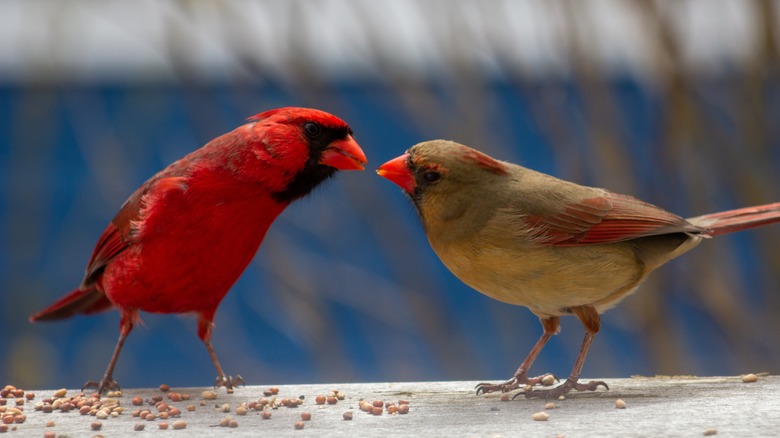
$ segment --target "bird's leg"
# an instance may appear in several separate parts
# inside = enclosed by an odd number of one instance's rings
[[[234,387],[245,383],[240,375],[232,376],[227,376],[224,372],[218,359],[216,353],[210,340],[213,325],[212,320],[213,316],[213,312],[209,315],[205,315],[201,314],[198,321],[198,335],[206,347],[209,353],[217,372],[217,376],[214,385],[216,387],[225,387],[228,393],[233,393]]]
[[[477,396],[481,393],[488,393],[497,391],[508,392],[516,389],[522,385],[528,385],[533,386],[539,384],[547,374],[531,378],[527,377],[527,373],[540,352],[551,337],[560,331],[560,318],[556,316],[540,319],[543,326],[543,333],[525,359],[520,365],[511,379],[505,382],[497,384],[481,383],[476,386],[477,390]],[[553,374],[553,378],[557,379]]]
[[[116,391],[120,389],[119,385],[113,378],[113,372],[120,353],[127,336],[131,331],[138,316],[138,311],[134,309],[132,310],[122,310],[120,322],[120,334],[112,356],[103,377],[99,382],[93,381],[87,381],[82,387],[82,391],[88,388],[93,388],[97,390],[98,394],[102,394],[109,391]]]
[[[600,385],[609,390],[608,385],[602,381],[591,381],[587,383],[580,383],[578,380],[588,352],[592,342],[600,328],[600,318],[598,312],[593,306],[585,305],[570,308],[572,312],[581,322],[585,330],[585,336],[581,348],[570,375],[564,383],[554,388],[546,390],[529,390],[516,394],[524,394],[526,398],[557,398],[568,393],[573,389],[580,391],[595,391]]]

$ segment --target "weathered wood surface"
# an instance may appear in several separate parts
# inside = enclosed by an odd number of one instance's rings
[[[7,432],[6,436],[43,436],[45,432],[76,437],[102,435],[106,437],[243,436],[356,436],[367,437],[406,436],[491,437],[529,436],[552,437],[560,435],[567,437],[614,436],[626,437],[703,436],[706,429],[715,429],[718,436],[780,436],[780,376],[762,376],[757,383],[743,383],[739,377],[701,377],[606,379],[611,390],[594,393],[573,393],[563,400],[553,400],[557,408],[546,411],[550,416],[548,421],[534,421],[531,415],[544,410],[545,401],[520,398],[512,401],[501,401],[498,394],[475,396],[473,389],[477,382],[440,382],[286,385],[279,386],[279,398],[305,397],[303,404],[296,408],[278,407],[269,420],[263,420],[257,411],[251,410],[246,416],[237,415],[235,408],[243,402],[258,401],[268,386],[250,386],[238,388],[232,395],[220,388],[216,400],[204,400],[201,392],[211,388],[171,388],[175,392],[192,394],[190,401],[168,402],[182,411],[181,418],[187,425],[185,430],[158,429],[162,420],[172,424],[175,419],[146,421],[132,416],[132,398],[139,396],[145,400],[144,408],[156,409],[147,402],[155,395],[166,395],[158,389],[125,389],[119,403],[126,409],[120,416],[101,420],[102,428],[94,432],[90,426],[97,418],[76,411],[46,413],[34,410],[34,404],[53,394],[53,390],[34,390],[35,398],[23,404],[27,420]],[[375,416],[359,411],[359,399],[388,401],[409,400],[409,414]],[[337,390],[346,394],[346,398],[334,405],[316,405],[315,396]],[[310,412],[312,417],[301,431],[294,428],[302,412]],[[238,426],[234,428],[217,426],[220,420],[229,416],[234,418]],[[353,410],[353,421],[344,421],[341,415],[348,410]],[[626,409],[615,409],[615,399],[625,400]],[[144,431],[134,431],[136,423],[145,423]],[[186,405],[197,405],[196,411],[186,411]],[[225,403],[231,405],[229,414],[222,411]],[[54,421],[54,426],[46,427],[48,420]],[[68,390],[69,397],[78,391]]]

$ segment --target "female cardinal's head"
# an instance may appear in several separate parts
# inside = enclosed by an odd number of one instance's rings
[[[473,149],[455,142],[443,140],[434,140],[416,144],[404,154],[387,162],[378,168],[377,173],[400,186],[411,199],[424,219],[448,220],[460,215],[473,206],[473,199],[483,199],[490,191],[484,190],[485,185],[498,183],[509,172],[505,164]]]

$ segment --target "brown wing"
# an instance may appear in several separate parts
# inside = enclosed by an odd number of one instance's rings
[[[526,222],[531,229],[533,238],[537,243],[558,246],[572,246],[618,242],[647,236],[683,232],[699,233],[705,230],[692,224],[680,217],[653,205],[629,196],[606,192],[603,196],[588,198],[568,205],[561,211],[548,216],[534,215],[526,217]]]

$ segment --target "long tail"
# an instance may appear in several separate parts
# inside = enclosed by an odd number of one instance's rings
[[[28,317],[30,322],[58,320],[63,319],[79,314],[90,314],[109,309],[112,305],[106,295],[94,288],[90,288],[85,290],[79,289],[74,290],[46,308]]]
[[[689,218],[687,220],[691,223],[707,230],[703,234],[710,236],[716,236],[770,224],[776,222],[780,222],[780,202],[769,204],[743,208]]]

